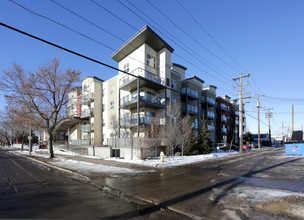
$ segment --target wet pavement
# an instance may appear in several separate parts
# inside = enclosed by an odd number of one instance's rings
[[[72,174],[56,170],[32,161],[24,157],[17,156],[5,150],[0,149],[0,218],[60,218],[73,219],[77,218],[84,219],[144,219],[184,219],[184,217],[168,210],[155,209],[151,204],[122,196],[118,196],[93,184],[86,183],[78,180]]]
[[[297,210],[304,210],[301,202],[304,197],[303,171],[304,161],[304,156],[286,156],[283,148],[266,148],[259,150],[253,150],[240,155],[235,155],[185,166],[172,168],[150,168],[129,164],[124,164],[113,161],[109,161],[78,157],[66,156],[65,157],[98,164],[104,164],[114,166],[126,167],[143,171],[139,174],[120,175],[114,176],[91,172],[86,174],[91,180],[90,184],[116,199],[122,198],[126,203],[126,208],[117,213],[112,210],[115,215],[106,215],[112,218],[130,218],[159,219],[184,219],[188,218],[205,219],[293,219],[304,219],[304,214]],[[294,212],[283,212],[276,208],[283,204]],[[268,206],[275,203],[277,207]],[[50,159],[41,159],[47,162]],[[134,207],[128,209],[128,205]],[[278,198],[283,200],[274,200]]]

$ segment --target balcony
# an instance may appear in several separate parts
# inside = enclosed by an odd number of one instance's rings
[[[207,103],[211,105],[215,105],[215,99],[208,97],[207,98]]]
[[[165,118],[159,118],[148,116],[140,116],[140,120],[139,124],[142,125],[148,125],[152,123],[150,122],[154,122],[157,125],[164,125],[165,123]],[[125,127],[133,127],[137,126],[138,122],[138,120],[136,116],[130,116],[132,117],[127,117],[121,118],[120,125],[120,126]]]
[[[185,95],[189,95],[187,96],[191,97],[195,99],[198,99],[199,95],[198,96],[198,91],[188,88],[184,88],[186,87],[182,88],[181,93]]]
[[[83,118],[87,118],[91,116],[93,116],[93,110],[91,111],[90,109],[86,109],[82,111],[80,117]]]
[[[208,111],[207,113],[207,117],[210,118],[215,118],[215,113],[212,111]]]
[[[139,105],[141,107],[149,107],[154,109],[161,108],[165,108],[165,99],[164,97],[163,99],[161,94],[155,95],[145,92],[140,92],[140,96]],[[134,93],[129,95],[128,95],[120,99],[120,107],[123,109],[133,109],[137,108],[138,97],[137,96],[137,92]]]
[[[86,133],[91,131],[91,127],[90,124],[85,124],[87,125],[81,125],[80,128],[81,132]]]
[[[181,107],[182,112],[192,114],[197,114],[198,112],[198,106],[194,106],[187,104],[189,105],[184,105],[186,104],[182,105],[182,109]]]
[[[208,130],[211,131],[215,131],[215,126],[211,125],[208,125]]]
[[[147,87],[152,88],[156,90],[164,89],[165,87],[165,79],[161,77],[160,76],[147,71],[140,68],[138,68],[132,72],[131,75],[127,75],[121,79],[120,79],[119,83],[120,89],[122,89],[128,91],[135,90],[137,87],[137,77],[136,77],[137,75],[140,81],[140,87]],[[135,75],[136,76],[132,76],[133,75]]]
[[[222,116],[221,119],[221,121],[227,123],[227,117],[226,116]]]
[[[221,110],[227,111],[228,109],[227,105],[221,103],[221,104],[218,105],[218,108],[223,109]]]
[[[94,94],[92,93],[88,93],[90,94],[83,95],[83,96],[80,101],[81,104],[88,104],[92,101],[94,100]]]

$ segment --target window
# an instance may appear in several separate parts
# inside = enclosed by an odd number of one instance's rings
[[[114,117],[112,115],[110,118],[110,125],[113,126],[114,126]]]
[[[155,57],[151,56],[152,55],[147,54],[146,65],[151,67],[155,68]]]
[[[177,88],[177,84],[176,80],[172,79],[171,82],[171,87],[175,89]]]
[[[115,91],[115,87],[116,86],[112,85],[110,87],[110,94],[113,94]]]
[[[166,85],[169,86],[170,86],[170,79],[168,78],[166,78]]]
[[[123,135],[124,138],[128,138],[129,137],[129,133],[128,132],[124,132]]]
[[[123,69],[125,72],[129,72],[129,63],[127,63],[123,65]]]
[[[176,97],[174,96],[173,95],[171,101],[172,99],[172,105],[176,105]]]
[[[110,108],[111,110],[114,109],[114,101],[111,101],[110,104]]]

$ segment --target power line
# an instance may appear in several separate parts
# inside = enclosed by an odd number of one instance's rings
[[[127,2],[135,8],[144,15],[150,20],[152,21],[163,30],[167,33],[173,38],[189,50],[197,56],[201,58],[203,60],[209,64],[207,64],[199,60],[201,62],[209,68],[218,73],[224,77],[227,77],[223,75],[222,75],[221,71],[222,72],[224,72],[210,62],[204,58],[199,54],[194,51],[189,47],[181,41],[178,39],[172,34],[160,25],[152,18],[140,9],[134,4],[131,1],[127,0]],[[148,21],[144,19],[128,7],[120,1],[118,0],[116,0],[131,12],[137,16],[137,17],[141,18],[144,22],[148,23]],[[178,44],[171,39],[169,38],[172,41],[178,45]],[[186,51],[182,46],[181,48]],[[198,59],[195,55],[194,58]],[[216,70],[218,70],[221,72],[219,72]],[[211,65],[212,67],[208,66]],[[225,74],[229,75],[228,73]],[[194,55],[190,54],[191,55],[193,56]],[[214,69],[212,68],[216,68]],[[229,78],[225,78],[227,79]]]
[[[118,2],[132,13],[145,22],[169,39],[191,56],[193,57],[203,64],[207,66],[216,72],[223,76],[220,72],[218,72],[207,65],[207,64],[200,60],[195,56],[193,55],[194,51],[182,42],[175,37],[169,32],[164,29],[166,33],[167,33],[179,42],[181,43],[179,44],[177,44],[179,43],[177,43],[165,34],[156,27],[150,23],[145,19],[136,13],[131,9],[121,2],[122,1],[117,0]],[[225,82],[211,74],[202,69],[186,59],[182,56],[181,56],[176,53],[174,54],[179,57],[181,59],[192,65],[201,71],[204,72],[212,77],[213,77],[224,84],[226,84],[226,82]],[[183,45],[191,51],[192,53],[191,53],[183,47],[180,44],[182,44]],[[204,59],[206,62],[206,60],[199,55],[198,54],[196,55],[202,58],[200,59]],[[160,25],[157,26],[159,26],[163,29]],[[226,77],[225,75],[224,77]]]
[[[23,31],[8,25],[1,22],[0,21],[0,25],[7,28],[22,34],[35,39],[39,41],[43,42],[52,46],[60,49],[73,54],[96,63],[107,67],[112,69],[126,74],[136,78],[144,80],[149,81],[148,79],[141,77],[125,71],[117,68],[105,63],[89,57],[79,53],[66,48],[51,42],[38,37]],[[176,90],[166,86],[163,86],[167,89],[173,91],[177,93],[182,94],[182,93]]]
[[[176,1],[185,11],[194,21],[208,36],[228,57],[240,67],[246,71],[247,73],[248,71],[228,53],[216,40],[203,26],[199,23],[185,7],[177,0]]]
[[[151,6],[161,14],[173,24],[185,34],[198,44],[204,49],[219,60],[231,68],[237,71],[239,70],[229,64],[214,53],[211,51],[197,40],[194,38],[189,34],[185,31],[178,25],[173,21],[164,13],[148,0],[146,0]]]
[[[247,115],[252,118],[258,121],[258,119],[253,116],[249,114],[248,113],[246,110],[246,115]],[[260,120],[260,122],[266,126],[269,126],[267,124]]]

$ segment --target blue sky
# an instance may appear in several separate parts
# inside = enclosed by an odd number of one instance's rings
[[[259,100],[264,108],[273,108],[273,116],[271,120],[272,134],[280,135],[282,131],[282,122],[284,122],[284,132],[287,133],[287,127],[291,128],[291,114],[292,104],[295,104],[295,129],[302,129],[304,118],[303,72],[304,68],[304,46],[303,42],[304,28],[304,1],[300,0],[207,0],[197,1],[169,0],[165,1],[159,0],[131,0],[127,1],[93,0],[101,6],[89,0],[54,0],[70,10],[94,23],[97,27],[83,20],[59,6],[51,0],[42,0],[15,1],[33,11],[56,21],[94,40],[89,39],[50,21],[30,13],[19,6],[8,0],[0,0],[0,21],[6,24],[113,66],[117,67],[117,63],[110,58],[111,54],[140,29],[147,24],[175,49],[171,61],[187,67],[187,76],[196,75],[205,81],[205,85],[211,84],[218,87],[217,96],[227,94],[232,98],[236,98],[237,90],[231,88],[237,84],[231,78],[250,72],[251,76],[243,81],[251,83],[243,89],[255,97],[257,93],[266,95]],[[117,74],[116,71],[60,50],[0,26],[0,71],[8,69],[14,61],[30,71],[35,71],[40,66],[56,56],[60,58],[63,69],[70,67],[82,71],[82,78],[86,75],[94,75],[106,80]],[[247,129],[253,133],[257,132],[257,125],[256,100],[252,99],[245,107],[247,120]],[[268,132],[268,122],[263,111],[261,114],[261,132]],[[187,14],[180,4],[195,18],[199,25]],[[125,5],[146,20],[145,21],[128,10]],[[0,92],[1,107],[4,106],[3,92]],[[115,17],[100,6],[105,8],[120,18]],[[157,9],[167,16],[171,21],[157,11]],[[112,34],[105,33],[101,28]],[[214,38],[221,48],[215,43]]]

